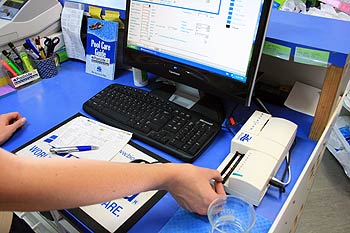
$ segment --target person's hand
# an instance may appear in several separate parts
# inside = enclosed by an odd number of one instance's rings
[[[212,201],[221,196],[225,195],[224,187],[222,183],[222,177],[218,171],[206,168],[202,168],[198,167],[188,164],[175,164],[175,177],[167,184],[167,189],[181,206],[191,212],[197,213],[201,215],[206,215],[208,207]],[[210,181],[214,181],[214,185],[211,185]]]
[[[24,125],[26,121],[27,120],[23,117],[17,112],[8,112],[10,113],[1,114],[0,117],[0,145],[7,141],[13,134],[16,130]]]

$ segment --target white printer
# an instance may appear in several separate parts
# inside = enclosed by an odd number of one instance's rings
[[[231,149],[228,155],[218,168],[224,178],[224,183],[225,191],[230,194],[234,194],[242,197],[253,205],[258,206],[268,189],[271,178],[274,177],[284,159],[289,152],[295,138],[297,129],[297,125],[292,122],[282,118],[274,117],[270,115],[256,110],[240,130],[234,137],[231,142]]]
[[[43,37],[50,35],[61,30],[60,23],[60,19],[62,8],[62,6],[58,0],[0,0],[0,49],[8,49],[7,45],[10,41],[16,46],[20,46],[24,43],[22,39],[33,37],[39,35]]]

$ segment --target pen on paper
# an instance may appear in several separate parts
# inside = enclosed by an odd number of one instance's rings
[[[68,147],[56,147],[50,148],[50,152],[57,154],[70,153],[75,152],[86,151],[95,150],[99,148],[96,146],[70,146]]]

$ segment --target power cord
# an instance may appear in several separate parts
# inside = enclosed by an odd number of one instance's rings
[[[288,153],[285,159],[287,164],[286,171],[287,169],[288,176],[288,180],[285,182],[284,182],[280,180],[273,176],[269,182],[269,184],[278,188],[279,188],[282,193],[286,192],[285,191],[285,187],[290,183],[292,175],[290,165],[290,158],[289,153]]]
[[[256,102],[259,104],[259,105],[264,111],[265,112],[271,115],[272,115],[265,105],[260,99],[261,98],[255,97]]]

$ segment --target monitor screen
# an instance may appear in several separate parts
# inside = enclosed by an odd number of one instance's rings
[[[133,0],[127,0],[126,11],[126,34],[124,44],[124,60],[129,65],[186,85],[222,98],[238,99],[244,101],[246,105],[250,105],[266,30],[267,24],[271,9],[271,1],[257,0]]]

